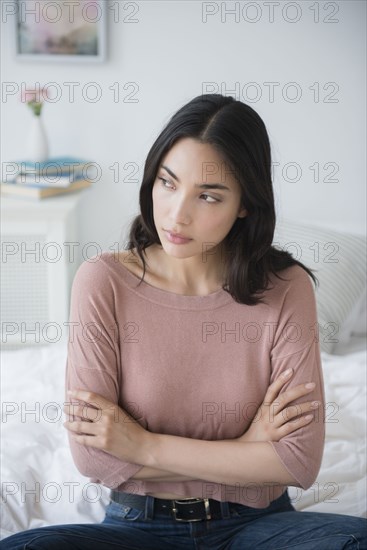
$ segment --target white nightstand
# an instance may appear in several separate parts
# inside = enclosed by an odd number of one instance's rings
[[[43,345],[67,340],[71,284],[76,271],[81,262],[80,244],[78,240],[78,214],[83,198],[83,191],[60,197],[54,197],[36,201],[2,195],[0,200],[1,204],[1,346],[5,349],[36,345]]]

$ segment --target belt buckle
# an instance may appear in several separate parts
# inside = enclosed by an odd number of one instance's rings
[[[189,522],[203,521],[204,518],[193,519],[179,518],[177,516],[178,509],[176,507],[176,503],[181,504],[190,504],[194,501],[198,501],[203,502],[205,510],[206,517],[205,519],[210,521],[211,517],[209,499],[205,499],[195,498],[195,499],[172,500],[173,507],[172,508],[173,516],[176,521]],[[188,500],[192,501],[188,503]]]

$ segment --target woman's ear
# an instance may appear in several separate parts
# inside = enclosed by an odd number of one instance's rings
[[[238,216],[239,217],[241,218],[246,217],[247,213],[247,210],[244,208],[243,208],[239,211]]]

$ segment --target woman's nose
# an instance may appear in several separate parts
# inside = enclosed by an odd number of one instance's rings
[[[188,202],[183,199],[173,205],[170,212],[170,217],[173,222],[179,224],[188,224],[191,220],[191,216],[189,212],[189,207]]]

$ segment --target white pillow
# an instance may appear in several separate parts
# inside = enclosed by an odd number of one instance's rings
[[[351,335],[367,335],[367,293],[365,288],[365,291],[361,298],[361,299],[358,305],[356,317],[353,320],[351,328]]]
[[[366,306],[367,294],[365,289],[361,296],[352,309],[342,326],[340,333],[339,341],[343,344],[349,342],[351,335],[361,336],[367,334],[366,321]]]
[[[366,297],[366,237],[339,232],[322,227],[293,222],[287,219],[281,219],[277,221],[273,242],[276,247],[290,252],[294,258],[301,262],[309,268],[314,269],[314,273],[319,281],[319,286],[315,288],[318,316],[320,344],[321,351],[331,353],[338,342],[346,343],[350,340],[351,334],[354,330],[363,331],[363,325],[359,319],[363,314],[363,303]],[[358,322],[359,328],[355,327]]]

